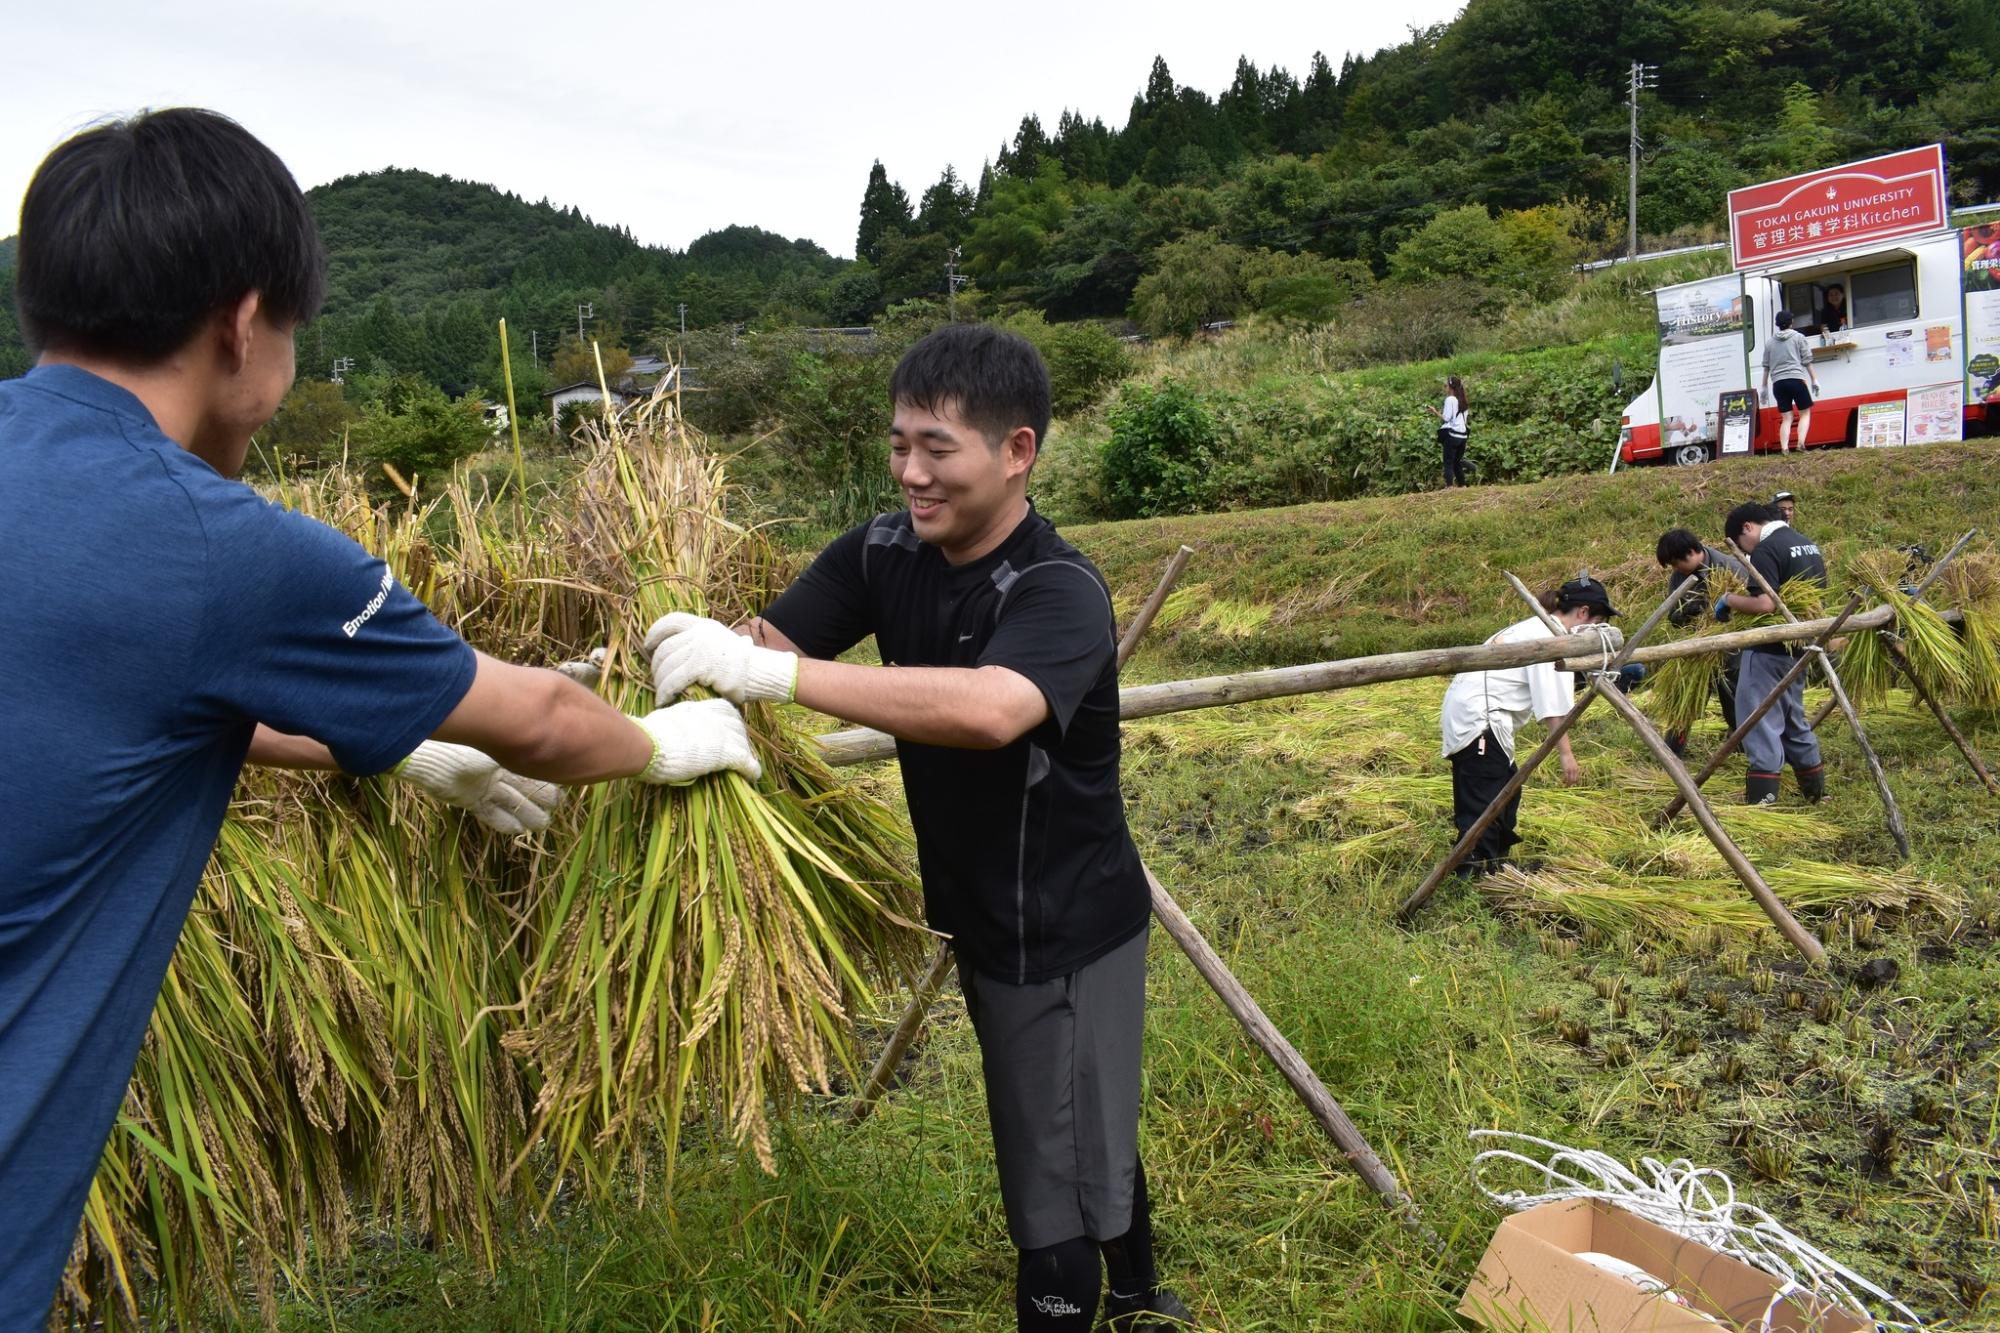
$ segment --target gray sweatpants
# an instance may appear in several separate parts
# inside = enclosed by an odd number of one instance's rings
[[[1046,1248],[1084,1235],[1098,1241],[1117,1239],[1130,1229],[1136,1182],[1147,932],[1142,928],[1134,937],[1067,976],[1020,986],[996,979],[959,960],[961,986],[979,1043],[1003,1202],[1013,1244],[1023,1250]]]
[[[1800,771],[1821,765],[1821,752],[1815,733],[1810,729],[1803,705],[1804,675],[1787,688],[1784,697],[1759,719],[1746,736],[1742,746],[1751,775],[1777,776],[1787,761]],[[1789,656],[1752,650],[1742,652],[1736,691],[1736,706],[1739,716],[1748,716],[1773,690],[1794,662]]]

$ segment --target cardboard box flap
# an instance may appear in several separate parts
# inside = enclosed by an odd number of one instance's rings
[[[1740,1329],[1758,1321],[1783,1283],[1758,1269],[1605,1203],[1579,1199],[1548,1203],[1508,1217],[1498,1227],[1461,1304],[1459,1313],[1505,1333],[1714,1333],[1718,1327]],[[1867,1324],[1842,1314],[1812,1314],[1787,1301],[1773,1319],[1772,1328],[1783,1333],[1874,1333]],[[1611,1255],[1644,1269],[1696,1304],[1694,1309],[1680,1306],[1576,1257],[1590,1251]]]

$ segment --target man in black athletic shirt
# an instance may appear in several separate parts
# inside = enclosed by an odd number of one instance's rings
[[[1050,421],[1048,372],[1031,343],[988,326],[947,325],[912,347],[892,376],[891,466],[909,509],[879,516],[838,537],[763,614],[739,632],[690,615],[664,617],[646,639],[662,699],[700,683],[733,700],[786,700],[894,734],[918,849],[929,924],[950,936],[980,1048],[1003,1200],[1018,1258],[1016,1304],[1019,1329],[1093,1330],[1108,1267],[1107,1320],[1118,1331],[1180,1328],[1186,1308],[1156,1283],[1145,1181],[1137,1144],[1149,892],[1120,800],[1116,634],[1109,590],[1096,568],[1031,507],[1026,485]],[[855,665],[832,660],[872,633],[884,665]]]
[[[1804,677],[1800,677],[1746,735],[1742,747],[1747,761],[1746,804],[1776,805],[1783,763],[1791,762],[1803,797],[1814,804],[1823,799],[1825,782],[1821,750],[1803,708]],[[1726,536],[1748,555],[1752,566],[1770,588],[1782,594],[1787,582],[1807,577],[1825,588],[1828,576],[1820,546],[1779,518],[1776,510],[1750,501],[1731,510],[1725,521]],[[1798,650],[1788,645],[1744,649],[1739,666],[1736,699],[1738,709],[1753,710],[1772,692],[1789,669]],[[1731,594],[1717,601],[1718,619],[1736,611],[1757,615],[1775,613],[1776,602],[1752,579],[1752,592]]]

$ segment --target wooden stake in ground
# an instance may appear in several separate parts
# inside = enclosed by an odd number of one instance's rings
[[[1434,893],[1439,884],[1461,864],[1473,846],[1520,791],[1534,771],[1554,752],[1560,741],[1584,714],[1595,696],[1587,692],[1575,702],[1571,710],[1550,729],[1547,736],[1472,825],[1418,887],[1399,905],[1398,916],[1406,920]],[[1614,672],[1621,668],[1664,618],[1691,591],[1695,580],[1685,580],[1673,590],[1611,660],[1606,669]],[[1526,596],[1546,623],[1555,624],[1530,593]],[[1526,588],[1510,573],[1507,578],[1525,594]],[[1572,637],[1558,626],[1555,632],[1560,640]]]
[[[910,1001],[847,1114],[849,1125],[857,1125],[866,1118],[889,1084],[921,1029],[931,1006],[954,962],[949,944],[939,942],[923,974],[914,983]],[[1122,668],[1157,615],[1192,555],[1194,549],[1184,544],[1177,548],[1160,580],[1127,629],[1117,645],[1117,664]]]
[[[1783,695],[1809,667],[1812,655],[1823,652],[1825,646],[1839,631],[1858,607],[1863,597],[1857,591],[1830,624],[1806,647],[1775,688],[1746,716],[1742,718],[1692,780],[1699,789],[1738,748],[1744,738],[1761,718],[1782,699]],[[1677,795],[1654,820],[1655,826],[1662,826],[1671,821],[1685,806],[1684,798]]]
[[[1944,569],[1978,533],[1980,528],[1970,529],[1959,538],[1941,559],[1933,564],[1916,586],[1911,595],[1911,601],[1921,601]],[[1809,721],[1808,725],[1815,730],[1832,712],[1838,703],[1830,699]]]
[[[1710,840],[1777,928],[1811,963],[1823,962],[1825,954],[1819,942],[1796,921],[1725,831],[1677,756],[1645,715],[1612,683],[1616,672],[1605,670],[1590,673],[1591,691],[1618,712],[1667,771]],[[1528,603],[1553,634],[1567,632],[1516,577],[1509,573],[1505,575],[1516,592]]]
[[[1902,814],[1891,789],[1879,756],[1868,739],[1865,729],[1832,664],[1822,652],[1809,655],[1818,665],[1849,725],[1854,738],[1862,754],[1884,808],[1889,829],[1901,856],[1906,860],[1910,855],[1910,842]],[[1799,623],[1778,592],[1753,565],[1748,554],[1726,537],[1726,543],[1742,562],[1757,586],[1762,588],[1784,619],[1793,626]]]

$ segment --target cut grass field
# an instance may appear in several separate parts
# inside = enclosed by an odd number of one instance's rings
[[[1606,930],[1449,886],[1406,928],[1393,910],[1450,840],[1435,721],[1442,680],[1150,720],[1128,728],[1125,787],[1133,830],[1149,863],[1354,1118],[1448,1243],[1435,1255],[1405,1235],[1351,1172],[1161,931],[1153,932],[1143,1146],[1158,1202],[1161,1268],[1211,1330],[1442,1330],[1498,1214],[1467,1181],[1472,1127],[1515,1129],[1622,1156],[1685,1157],[1729,1171],[1743,1193],[1949,1330],[2000,1329],[2000,811],[1925,716],[1896,695],[1866,717],[1911,827],[1915,856],[1899,867],[1855,746],[1836,721],[1823,728],[1831,792],[1826,806],[1725,816],[1780,894],[1809,901],[1821,864],[1922,888],[1936,906],[1800,908],[1833,955],[1830,969],[1811,974],[1760,924]],[[473,1256],[382,1234],[280,1311],[285,1327],[367,1329],[1010,1329],[1012,1264],[993,1176],[974,1044],[951,988],[896,1090],[855,1130],[831,1100],[777,1132],[775,1177],[717,1137],[689,1135],[670,1200],[655,1175],[609,1205],[562,1198],[546,1221],[519,1220],[490,1272]],[[1799,525],[1841,560],[1866,548],[1921,539],[1934,549],[2000,515],[1994,448],[1851,452],[1254,513],[1073,529],[1068,535],[1103,565],[1124,610],[1138,603],[1177,542],[1198,548],[1180,611],[1141,647],[1130,680],[1478,640],[1521,615],[1497,571],[1540,585],[1589,565],[1635,622],[1664,591],[1650,552],[1660,529],[1683,521],[1711,536],[1729,505],[1786,486],[1800,493]],[[1663,803],[1664,784],[1628,732],[1600,708],[1577,733],[1587,783],[1568,791],[1538,776],[1523,801],[1524,855],[1569,865],[1628,854],[1635,878],[1649,857],[1730,903],[1741,895],[1686,824],[1655,847],[1625,829]],[[2000,720],[1962,716],[1975,745],[2000,758]],[[1864,987],[1862,962],[1893,959],[1896,979]],[[890,995],[869,1026],[879,1039],[901,1007]],[[1741,785],[1740,762],[1711,784],[1723,799]],[[894,797],[893,768],[859,777]],[[1700,755],[1720,738],[1712,719],[1692,747]]]

